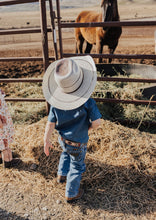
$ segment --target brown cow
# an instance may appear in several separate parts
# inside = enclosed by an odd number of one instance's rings
[[[108,45],[109,50],[110,54],[113,54],[118,44],[118,41],[122,32],[122,28],[120,27],[88,27],[84,28],[75,28],[76,48],[76,53],[83,53],[83,44],[85,40],[87,44],[84,53],[90,53],[90,52],[92,48],[93,44],[96,44],[96,52],[97,54],[101,54],[103,50],[103,45]],[[76,19],[76,23],[96,22],[119,21],[119,16],[118,9],[117,0],[102,0],[101,5],[102,9],[102,13],[98,13],[93,11],[82,11],[78,16]],[[102,63],[102,58],[98,58],[98,63]],[[109,59],[109,63],[111,63],[112,59]]]

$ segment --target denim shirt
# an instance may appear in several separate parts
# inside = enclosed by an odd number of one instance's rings
[[[86,103],[79,107],[75,109],[71,110],[61,110],[56,108],[52,106],[51,105],[49,114],[48,118],[48,121],[53,122],[57,123],[56,124],[55,128],[63,138],[74,142],[84,143],[88,143],[87,142],[89,138],[88,133],[88,129],[91,124],[91,122],[100,118],[101,118],[101,115],[98,109],[95,101],[91,98],[86,102]]]

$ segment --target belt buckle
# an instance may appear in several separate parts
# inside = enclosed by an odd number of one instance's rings
[[[66,139],[67,143],[68,144],[74,147],[80,147],[81,144],[79,143],[74,142],[67,140]]]
[[[81,145],[81,143],[76,143],[76,147],[80,147]]]
[[[61,135],[61,139],[63,142],[64,140],[66,144],[76,147],[80,147],[81,145],[81,143],[79,143],[73,142],[69,140],[65,140]]]

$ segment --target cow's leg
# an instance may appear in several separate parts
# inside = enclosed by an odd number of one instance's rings
[[[85,48],[85,53],[90,53],[91,50],[93,45],[87,42],[86,49]]]

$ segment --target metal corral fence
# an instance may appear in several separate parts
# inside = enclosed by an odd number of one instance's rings
[[[22,61],[41,61],[43,62],[44,70],[45,71],[49,65],[49,61],[54,61],[58,59],[58,55],[56,38],[55,25],[54,18],[55,20],[55,12],[53,11],[53,7],[52,0],[49,0],[49,4],[51,23],[51,28],[47,28],[47,21],[46,4],[46,0],[9,0],[5,1],[1,1],[0,3],[0,7],[3,6],[13,5],[18,4],[24,4],[36,2],[39,2],[40,10],[40,28],[34,28],[16,29],[12,29],[0,30],[0,35],[6,35],[23,34],[38,33],[42,35],[42,51],[43,57],[4,57],[6,58],[0,57],[0,62]],[[0,82],[3,83],[24,82],[30,82],[34,83],[38,82],[42,82],[42,79],[0,79]],[[52,32],[53,38],[54,51],[55,57],[49,57],[48,44],[48,32]],[[45,99],[36,99],[10,98],[6,98],[6,101],[19,101],[26,102],[24,101],[35,102],[45,102]]]
[[[51,21],[51,28],[47,28],[46,11],[46,0],[9,0],[5,1],[1,1],[0,6],[37,2],[39,2],[40,6],[41,28],[34,28],[6,30],[0,30],[0,35],[20,34],[35,33],[42,33],[42,45],[43,57],[24,57],[16,58],[18,57],[10,58],[0,58],[0,62],[9,61],[43,61],[44,67],[44,71],[46,70],[49,64],[49,61],[53,61],[64,57],[79,56],[83,56],[84,54],[67,53],[63,53],[62,40],[62,28],[66,28],[89,27],[103,27],[134,26],[156,26],[156,21],[132,21],[112,22],[108,22],[102,23],[104,22],[88,23],[72,23],[74,22],[69,23],[61,21],[60,8],[60,1],[56,0],[57,17],[55,16],[55,12],[53,9],[53,5],[52,0],[49,0],[50,15]],[[119,54],[89,54],[94,58],[100,58],[98,57],[107,58],[112,58],[125,59],[123,58],[132,59],[151,59],[156,60],[156,55],[138,54],[133,55]],[[95,98],[96,101],[101,102],[118,103],[135,104],[152,105],[156,105],[156,101],[146,100],[127,100],[115,99],[99,98]],[[98,81],[108,81],[131,82],[137,82],[152,83],[156,83],[156,79],[140,79],[130,78],[98,77]],[[52,31],[54,48],[55,53],[55,57],[49,57],[48,46],[48,40],[47,33]],[[25,82],[42,82],[42,79],[0,79],[1,84],[2,83]],[[24,101],[34,102],[38,101],[43,103],[46,99],[40,99],[6,98],[7,101],[19,101],[26,102]],[[55,24],[55,20],[57,20],[58,29],[59,47],[60,54],[58,56],[57,42],[56,37]]]
[[[42,34],[42,47],[43,57],[24,57],[4,58],[0,58],[0,62],[9,61],[43,61],[44,66],[44,70],[46,70],[49,65],[49,60],[53,61],[56,59],[58,59],[57,48],[55,32],[51,30],[54,29],[55,29],[54,19],[54,15],[52,6],[52,2],[53,1],[49,0],[49,4],[51,20],[51,24],[52,24],[51,28],[47,28],[47,21],[46,4],[46,0],[9,0],[5,1],[1,1],[0,3],[0,7],[2,6],[6,6],[11,5],[28,3],[39,2],[40,8],[40,28],[32,28],[18,29],[14,29],[0,30],[0,35],[6,35],[23,34],[38,33]],[[48,40],[47,33],[52,31],[53,35],[53,41],[54,45],[55,57],[53,57],[49,58],[48,45]]]

